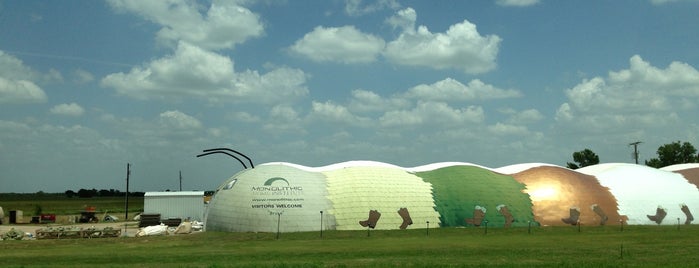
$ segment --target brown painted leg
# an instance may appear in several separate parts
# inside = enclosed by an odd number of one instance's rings
[[[579,208],[575,207],[571,207],[569,211],[569,217],[567,218],[562,218],[562,221],[567,224],[573,225],[577,225],[578,223],[580,212]]]
[[[368,227],[367,226],[373,229],[376,225],[381,215],[382,214],[375,210],[370,210],[369,213],[369,217],[367,220],[363,221],[359,221],[359,224],[364,227]]]
[[[686,217],[685,225],[686,224],[690,224],[694,219],[692,214],[689,209],[687,205],[683,204],[681,206],[681,210],[685,213]]]
[[[507,228],[511,227],[512,222],[514,222],[514,218],[510,212],[507,206],[503,204],[496,206],[496,209],[497,207],[499,213],[505,217],[505,222],[504,227]]]
[[[663,220],[667,214],[666,210],[663,208],[659,206],[656,210],[656,214],[654,215],[647,215],[647,216],[650,220],[655,222],[658,224],[660,224]]]
[[[403,221],[399,228],[402,229],[406,229],[408,225],[410,225],[413,223],[407,208],[401,208],[398,210],[398,214],[399,214],[403,220]]]
[[[592,207],[591,207],[594,212],[601,218],[600,225],[605,225],[608,218],[602,209],[597,204],[593,204]]]
[[[481,225],[482,221],[485,217],[486,209],[482,207],[478,206],[476,206],[473,213],[473,218],[467,219],[465,219],[465,220],[467,224],[471,224],[477,227]]]

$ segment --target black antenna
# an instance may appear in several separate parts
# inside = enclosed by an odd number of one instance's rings
[[[179,174],[179,191],[182,191],[182,173],[180,169]]]
[[[221,151],[229,151],[237,154],[247,159],[252,169],[253,167],[254,169],[254,165],[251,159],[245,155],[235,150],[228,148],[216,148],[212,149],[208,149],[202,151],[204,152]]]
[[[229,153],[221,151],[216,151],[206,152],[206,150],[203,150],[207,153],[200,154],[195,157],[200,157],[208,155],[220,153],[221,154],[225,154],[236,159],[237,160],[243,165],[244,169],[247,169],[247,167],[243,161],[239,158]]]

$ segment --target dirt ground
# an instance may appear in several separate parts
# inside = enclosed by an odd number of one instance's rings
[[[62,224],[57,223],[45,224],[14,224],[10,225],[4,224],[0,225],[0,235],[5,233],[13,228],[17,230],[21,231],[25,233],[30,233],[35,238],[37,228],[38,229],[49,227],[57,227],[61,226],[66,227],[76,227],[87,228],[94,227],[98,229],[102,229],[106,227],[111,227],[115,229],[122,229],[122,236],[127,235],[125,236],[134,237],[139,230],[137,221],[130,221],[128,222],[111,222],[89,223],[84,223]]]

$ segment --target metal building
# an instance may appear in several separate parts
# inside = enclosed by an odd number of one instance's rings
[[[183,220],[190,219],[190,220],[203,221],[205,208],[204,197],[204,191],[181,191],[179,192],[146,192],[144,196],[144,214],[160,214],[160,219],[171,219],[178,218]]]

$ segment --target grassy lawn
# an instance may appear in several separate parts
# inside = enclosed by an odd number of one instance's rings
[[[484,228],[446,228],[429,230],[429,236],[425,229],[385,231],[325,231],[321,239],[318,232],[306,233],[282,233],[278,240],[275,233],[225,233],[207,232],[198,234],[156,237],[18,241],[0,241],[0,260],[5,267],[368,267],[406,266],[411,267],[467,267],[471,266],[524,267],[613,267],[636,266],[663,267],[690,267],[699,264],[699,226],[673,226],[625,226],[622,233],[619,226],[583,227],[579,233],[578,227],[534,227],[529,234],[526,226],[508,229],[490,228],[486,234]]]
[[[43,214],[70,215],[78,215],[88,206],[95,207],[96,211],[99,215],[106,212],[119,216],[123,216],[125,209],[125,197],[103,197],[81,198],[75,197],[69,198],[62,194],[45,194],[41,195],[33,194],[0,194],[0,206],[5,211],[6,221],[10,210],[22,210],[25,218],[25,222],[29,222],[31,216],[38,216],[36,213],[39,208]],[[143,211],[143,197],[129,196],[129,215],[135,215],[135,213]]]

